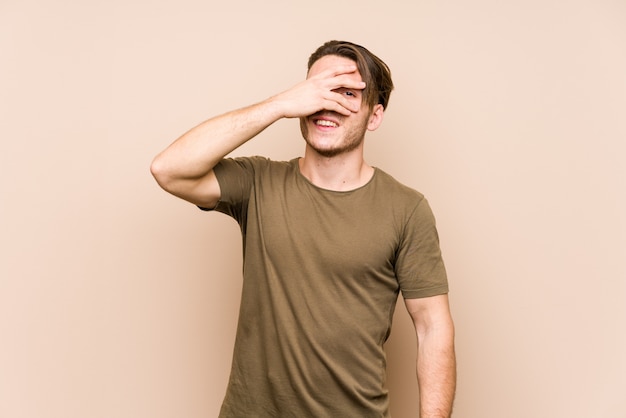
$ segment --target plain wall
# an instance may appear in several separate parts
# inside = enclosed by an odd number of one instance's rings
[[[190,127],[211,116],[264,99],[304,79],[308,55],[327,39],[347,39],[367,46],[391,66],[396,86],[382,127],[366,138],[366,159],[427,196],[435,212],[452,289],[450,296],[457,328],[458,382],[455,416],[461,418],[626,417],[626,219],[626,3],[620,0],[332,1],[305,3],[290,1],[111,0],[107,2],[2,0],[0,6],[0,416],[4,418],[134,418],[215,417],[227,382],[237,317],[241,275],[241,241],[236,223],[224,215],[204,213],[160,190],[148,172],[152,157]],[[389,380],[394,418],[416,417],[415,336],[401,302],[389,344]],[[300,155],[304,146],[295,120],[279,122],[234,154],[260,154],[283,160]]]

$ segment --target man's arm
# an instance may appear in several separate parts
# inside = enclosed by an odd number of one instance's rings
[[[257,135],[280,118],[291,118],[308,116],[321,110],[328,110],[348,115],[359,110],[346,97],[335,90],[343,87],[347,88],[364,89],[364,83],[352,81],[347,75],[357,70],[355,65],[338,67],[310,78],[284,92],[259,103],[215,117],[204,122],[184,134],[154,158],[151,167],[151,171],[156,180],[163,189],[176,196],[202,207],[213,208],[217,203],[221,194],[213,169],[217,163],[229,153]]]
[[[418,299],[405,299],[405,303],[415,326],[418,342],[417,373],[420,395],[420,418],[447,418],[451,415],[456,386],[456,364],[454,344],[454,327],[447,295],[436,296]]]

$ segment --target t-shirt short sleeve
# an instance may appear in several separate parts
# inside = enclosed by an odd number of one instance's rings
[[[239,158],[226,158],[220,161],[213,169],[220,187],[220,198],[214,210],[220,212],[224,213],[236,219],[240,224],[244,223],[245,218],[250,197],[255,185],[255,173],[262,164],[268,161],[265,157],[241,157]]]
[[[439,239],[433,214],[429,204],[426,199],[422,198],[415,208],[406,224],[399,248],[396,263],[396,274],[402,294],[404,298],[421,298],[448,293],[448,282],[445,268],[441,253]]]

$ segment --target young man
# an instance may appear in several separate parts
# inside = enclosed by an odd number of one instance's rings
[[[235,218],[241,226],[244,245],[244,277],[241,307],[230,380],[220,414],[222,418],[262,417],[339,418],[389,417],[383,344],[388,337],[397,296],[401,291],[418,336],[417,370],[422,418],[450,416],[455,388],[454,329],[447,298],[448,287],[433,216],[425,197],[363,161],[364,134],[380,127],[393,85],[387,65],[365,48],[348,42],[332,41],[321,46],[310,58],[307,79],[290,89],[257,104],[210,119],[187,132],[156,157],[150,169],[163,189],[204,209],[220,211]],[[304,157],[280,163],[259,157],[231,159],[225,156],[281,118],[299,118],[305,145]]]

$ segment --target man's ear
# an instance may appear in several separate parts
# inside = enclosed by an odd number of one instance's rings
[[[383,120],[384,114],[384,107],[380,104],[376,104],[373,109],[369,118],[367,129],[370,131],[374,131],[379,127]]]

